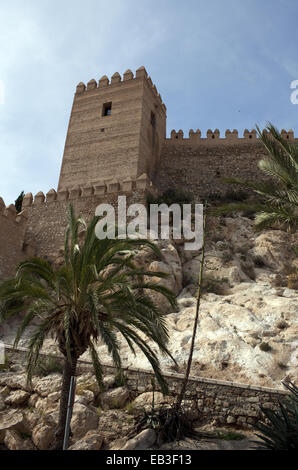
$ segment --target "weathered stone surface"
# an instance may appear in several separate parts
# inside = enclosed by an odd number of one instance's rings
[[[27,383],[27,378],[26,374],[17,374],[9,372],[7,373],[1,373],[0,376],[0,385],[5,386],[7,386],[12,389],[19,389],[25,391],[31,391],[30,387]]]
[[[79,403],[75,403],[73,409],[73,414],[71,424],[71,428],[74,438],[75,439],[79,439],[85,436],[88,431],[92,430],[97,429],[98,423],[98,414],[85,405]]]
[[[5,408],[5,402],[3,397],[1,395],[0,398],[0,412],[4,410]]]
[[[152,429],[148,429],[143,431],[132,439],[128,441],[124,447],[123,446],[121,450],[144,450],[149,448],[156,443],[156,434],[154,430]]]
[[[10,395],[5,399],[5,403],[6,405],[10,405],[14,407],[19,406],[25,405],[27,403],[30,396],[30,394],[29,393],[22,390],[18,390],[10,393]]]
[[[34,391],[40,395],[42,397],[46,397],[51,393],[57,392],[61,389],[62,381],[62,375],[60,374],[51,374],[38,380],[36,382],[34,385]]]
[[[19,430],[23,429],[24,422],[24,418],[23,413],[17,410],[6,410],[1,412],[0,413],[0,443],[3,442],[5,436],[5,432],[8,430]]]
[[[5,434],[4,443],[6,447],[10,450],[35,450],[35,447],[33,443],[30,438],[23,439],[17,432],[12,430],[8,430]]]
[[[102,402],[104,408],[123,408],[127,402],[129,398],[129,391],[127,388],[123,387],[119,387],[117,388],[103,393],[101,398]]]
[[[141,412],[144,408],[147,412],[148,411],[152,408],[152,404],[153,392],[146,392],[141,394],[132,402],[131,403],[131,407],[132,413],[136,413]],[[155,392],[154,395],[154,405],[155,409],[159,408],[163,405],[168,403],[172,400],[168,397],[166,397],[160,392]]]
[[[103,442],[103,438],[101,434],[98,433],[93,431],[89,431],[83,438],[77,441],[74,445],[70,446],[68,450],[100,450],[102,446]]]
[[[32,434],[32,438],[33,442],[38,449],[41,450],[47,450],[49,449],[54,438],[54,425],[49,423],[49,421],[47,422],[42,421],[42,422],[38,424],[34,428]]]

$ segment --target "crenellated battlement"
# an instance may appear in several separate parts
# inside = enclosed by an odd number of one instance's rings
[[[86,93],[96,90],[100,90],[105,89],[108,87],[112,87],[125,85],[130,82],[136,80],[146,80],[149,87],[152,91],[153,94],[157,99],[162,109],[166,114],[166,107],[162,100],[161,96],[158,92],[156,87],[153,83],[145,68],[143,66],[136,70],[135,77],[133,73],[129,68],[125,73],[124,71],[123,77],[117,72],[112,75],[111,80],[105,75],[100,78],[97,83],[96,79],[91,79],[86,85],[82,82],[79,83],[76,88],[76,95],[80,95]]]
[[[225,137],[220,137],[220,132],[217,128],[213,131],[209,129],[206,133],[206,137],[202,137],[202,133],[199,129],[195,131],[192,128],[189,132],[188,138],[184,138],[184,132],[181,130],[178,131],[174,130],[171,131],[171,137],[165,141],[182,142],[180,141],[193,143],[198,142],[211,143],[215,143],[218,141],[221,143],[238,143],[259,141],[256,129],[249,130],[245,129],[243,137],[239,137],[239,132],[235,129],[232,131],[228,128],[225,133]],[[295,138],[293,130],[291,129],[287,131],[283,129],[281,132],[282,137],[286,140],[298,142],[298,138]],[[264,132],[267,133],[266,129]]]
[[[0,196],[0,215],[5,217],[21,225],[21,224],[25,224],[27,219],[24,211],[17,213],[15,206],[12,203],[8,206],[6,206],[4,201]]]
[[[147,191],[152,193],[156,193],[156,190],[146,174],[145,173],[135,179],[127,178],[121,181],[117,180],[101,181],[91,185],[81,186],[77,185],[72,187],[65,188],[61,188],[58,192],[52,189],[45,195],[43,192],[38,192],[34,197],[31,193],[27,193],[24,197],[23,202],[23,208],[29,207],[33,205],[35,206],[39,206],[57,201],[72,201],[89,197],[105,198],[105,196],[129,193],[130,194],[135,191]]]

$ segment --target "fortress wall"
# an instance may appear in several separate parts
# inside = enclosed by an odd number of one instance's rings
[[[26,219],[23,213],[17,214],[14,204],[6,208],[2,198],[0,198],[0,279],[4,279],[14,274],[15,266],[21,261],[22,261],[26,254],[24,244],[24,236],[26,228]]]
[[[165,140],[163,144],[157,185],[160,193],[173,188],[180,189],[192,193],[197,200],[215,192],[225,193],[229,187],[222,180],[223,178],[236,177],[253,180],[264,177],[257,164],[260,159],[267,155],[263,145],[256,135],[256,131],[244,131],[244,138],[239,138],[236,130],[226,132],[226,138],[221,139],[218,131],[207,131],[207,138],[202,138],[200,131],[195,132],[191,130],[188,138],[184,138],[182,131],[172,131],[171,138]],[[283,131],[282,135],[291,141],[298,142],[291,131]]]
[[[52,259],[58,256],[59,249],[64,248],[64,242],[65,230],[68,224],[68,212],[69,204],[71,203],[77,216],[81,214],[84,219],[88,221],[95,215],[95,211],[97,206],[102,203],[107,203],[113,205],[117,216],[118,198],[119,194],[127,196],[127,205],[135,203],[141,203],[146,204],[147,191],[154,191],[146,175],[142,175],[136,180],[132,180],[128,179],[121,183],[115,180],[110,182],[107,186],[104,182],[95,186],[81,187],[78,186],[70,190],[66,189],[58,192],[51,190],[46,196],[41,192],[36,195],[34,199],[31,193],[27,194],[24,199],[23,206],[25,210],[28,222],[25,238],[25,243],[36,246],[36,255]]]

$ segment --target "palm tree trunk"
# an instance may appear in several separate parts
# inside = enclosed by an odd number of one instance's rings
[[[73,375],[74,377],[76,373],[77,361],[77,357],[72,357],[71,364],[66,356],[64,360],[63,379],[61,392],[60,403],[59,418],[57,427],[55,431],[55,438],[51,447],[51,450],[61,450],[63,447],[63,443],[65,431],[68,403],[69,394],[71,378]]]
[[[181,407],[182,402],[184,398],[189,378],[192,362],[194,348],[197,329],[198,325],[200,304],[201,296],[201,291],[203,278],[203,274],[205,255],[205,245],[206,223],[206,205],[204,208],[203,234],[202,256],[200,268],[199,281],[197,302],[196,309],[196,313],[193,330],[192,339],[188,361],[185,376],[182,385],[180,393],[176,401],[176,408],[178,411]]]

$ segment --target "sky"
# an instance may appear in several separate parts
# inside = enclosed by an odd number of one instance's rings
[[[291,82],[298,79],[298,0],[183,0],[112,0],[89,0],[85,3],[80,0],[0,0],[0,156],[1,160],[0,183],[0,195],[7,205],[14,202],[21,191],[36,193],[40,191],[46,192],[57,187],[69,117],[76,85],[81,81],[86,83],[92,78],[98,79],[105,74],[110,77],[116,72],[123,74],[128,68],[134,71],[144,64],[167,107],[167,135],[174,129],[182,129],[187,137],[190,129],[201,129],[204,137],[208,129],[218,128],[223,137],[226,129],[238,129],[241,137],[245,128],[264,127],[269,120],[280,128],[293,129],[298,136],[298,106],[291,102]]]

